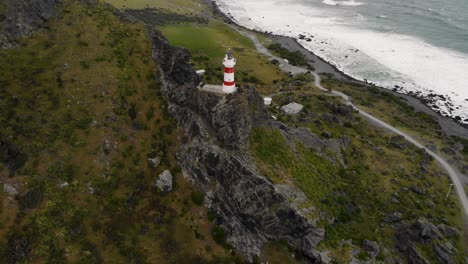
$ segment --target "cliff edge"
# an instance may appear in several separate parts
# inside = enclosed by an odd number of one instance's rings
[[[217,215],[217,221],[229,234],[229,242],[249,259],[260,254],[263,244],[268,240],[285,240],[297,251],[305,256],[313,263],[321,263],[320,256],[314,247],[324,238],[324,230],[315,226],[292,207],[284,196],[275,190],[275,186],[258,173],[250,158],[247,150],[251,128],[267,124],[267,116],[263,106],[263,100],[254,89],[244,89],[239,94],[222,96],[199,91],[196,87],[200,79],[190,65],[190,55],[185,49],[172,47],[159,31],[152,29],[150,34],[153,44],[153,56],[163,74],[163,90],[168,99],[170,113],[178,120],[178,124],[185,132],[178,158],[186,176],[207,194],[206,206]]]

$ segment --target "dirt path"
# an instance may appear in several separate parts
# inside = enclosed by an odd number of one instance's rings
[[[298,67],[285,63],[280,65],[280,67],[283,71],[294,74],[305,73],[309,72],[314,78],[314,83],[317,88],[326,91],[328,91],[333,94],[341,97],[347,104],[352,106],[356,110],[364,117],[372,123],[384,129],[404,137],[411,143],[417,147],[423,149],[437,161],[446,171],[450,177],[463,208],[464,215],[468,217],[468,200],[464,190],[462,182],[463,176],[459,173],[443,158],[434,152],[430,150],[409,135],[395,127],[394,127],[378,118],[360,109],[353,104],[352,103],[349,96],[341,92],[332,90],[332,92],[321,85],[321,78],[316,72],[312,72],[306,69]],[[257,51],[273,59],[283,62],[285,61],[283,59],[273,55],[267,50],[253,33],[248,32],[241,30],[236,27],[232,27],[243,35],[252,40],[256,47]]]

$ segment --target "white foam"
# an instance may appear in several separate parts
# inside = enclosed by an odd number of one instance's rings
[[[264,31],[271,31],[276,34],[294,37],[305,32],[314,36],[311,42],[300,41],[301,44],[348,74],[360,80],[365,79],[388,88],[392,88],[396,85],[404,87],[406,91],[418,92],[422,95],[433,93],[443,95],[453,103],[453,107],[440,100],[437,104],[443,114],[468,118],[468,55],[442,48],[433,46],[415,37],[390,33],[383,33],[367,30],[353,28],[340,18],[330,16],[322,10],[318,10],[294,0],[280,0],[276,1],[262,0],[239,0],[235,1],[217,0],[224,12],[229,13],[241,24],[249,28]]]
[[[358,6],[363,5],[365,4],[361,2],[357,2],[353,0],[345,1],[341,1],[327,0],[323,0],[322,3],[327,5],[338,6]]]

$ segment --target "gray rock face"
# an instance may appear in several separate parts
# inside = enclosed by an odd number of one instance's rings
[[[156,158],[149,158],[147,159],[149,164],[152,167],[150,168],[154,168],[154,169],[158,167],[160,163],[160,158],[158,157],[154,157]]]
[[[399,250],[408,256],[408,263],[430,263],[422,257],[417,250],[416,243],[421,244],[426,244],[432,247],[440,263],[444,263],[449,264],[454,263],[453,259],[457,252],[457,251],[450,242],[440,243],[442,237],[438,230],[446,237],[449,237],[453,235],[457,232],[455,228],[444,225],[440,225],[437,227],[426,219],[421,218],[412,224],[408,224],[406,223],[399,226],[396,231],[396,245]]]
[[[415,193],[420,195],[424,195],[426,194],[426,190],[424,188],[414,185],[412,187],[411,185],[411,190]]]
[[[402,214],[399,212],[394,212],[390,214],[386,216],[385,215],[384,222],[389,223],[393,223],[400,222],[403,218]]]
[[[375,241],[365,240],[363,242],[362,248],[373,258],[374,258],[379,255],[380,251],[378,244]]]
[[[7,183],[3,185],[3,190],[9,195],[7,196],[13,197],[19,194],[18,190],[11,184]]]
[[[324,238],[324,230],[316,227],[292,207],[284,196],[276,191],[274,186],[257,172],[248,152],[249,133],[253,127],[267,124],[268,116],[263,107],[263,100],[253,89],[241,90],[238,94],[224,96],[197,91],[196,87],[199,82],[199,77],[191,67],[189,53],[183,49],[171,47],[159,31],[152,30],[153,56],[163,74],[163,92],[168,99],[170,112],[178,121],[179,126],[184,130],[187,140],[178,153],[178,160],[185,174],[201,189],[206,193],[206,204],[217,216],[216,221],[228,232],[228,241],[250,260],[261,252],[262,245],[268,240],[285,240],[293,248],[305,256],[313,263],[321,263],[320,256],[314,247]]]
[[[321,136],[327,139],[333,138],[332,137],[332,136],[330,132],[324,130],[321,134]]]
[[[433,249],[437,256],[437,257],[441,263],[446,264],[453,264],[455,263],[452,256],[458,251],[454,248],[454,246],[449,242],[444,243],[446,244],[437,244],[433,245]]]
[[[21,168],[25,163],[27,159],[26,155],[24,154],[13,144],[4,139],[0,138],[0,163],[2,163],[9,169],[12,174],[17,170]]]
[[[448,226],[444,224],[441,224],[437,226],[437,227],[441,235],[447,238],[458,237],[459,233],[458,229],[450,226]]]
[[[405,150],[408,146],[408,143],[404,137],[399,135],[397,136],[393,136],[390,140],[389,142],[391,147],[397,148],[401,150]]]
[[[56,15],[55,7],[61,0],[8,0],[8,9],[5,21],[4,29],[4,33],[2,37],[0,37],[0,47],[6,48],[11,46],[13,41],[19,38],[31,35],[35,31],[40,28],[52,17]]]
[[[161,191],[165,192],[169,192],[172,190],[173,186],[173,179],[172,175],[169,170],[166,170],[162,173],[161,173],[155,183],[155,186]]]

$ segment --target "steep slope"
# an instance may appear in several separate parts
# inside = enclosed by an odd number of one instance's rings
[[[180,126],[185,130],[185,137],[179,155],[179,161],[185,174],[207,193],[207,207],[216,213],[218,222],[228,231],[230,243],[250,258],[260,254],[263,245],[268,239],[288,241],[297,251],[308,257],[310,261],[320,263],[320,257],[315,250],[316,245],[323,239],[323,230],[316,227],[292,207],[284,196],[275,190],[274,186],[257,173],[255,166],[252,164],[247,151],[249,135],[252,128],[266,123],[266,113],[263,108],[262,99],[252,88],[232,96],[223,96],[201,92],[196,89],[198,77],[190,65],[190,57],[186,50],[171,47],[159,32],[152,30],[153,54],[164,75],[164,92],[168,98],[170,113],[176,117]]]
[[[134,263],[231,262],[239,258],[213,240],[213,230],[217,231],[207,210],[199,206],[199,195],[183,178],[174,156],[177,148],[178,132],[174,120],[168,115],[166,102],[161,95],[158,68],[151,58],[151,44],[143,25],[121,20],[114,15],[114,9],[101,4],[88,6],[76,1],[64,1],[56,7],[34,9],[41,18],[43,12],[56,15],[30,37],[16,40],[19,45],[9,49],[0,50],[0,182],[0,263],[104,263]],[[155,183],[160,174],[167,170],[173,175],[172,192],[160,192]],[[223,236],[216,238],[222,244]]]

